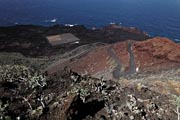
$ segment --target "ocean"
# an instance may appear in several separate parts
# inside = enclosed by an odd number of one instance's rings
[[[180,0],[0,0],[0,26],[10,26],[20,24],[25,24],[42,25],[47,26],[55,24],[73,24],[84,25],[89,28],[94,27],[100,27],[105,26],[111,23],[121,24],[122,26],[136,27],[152,36],[158,36],[167,37],[173,40],[178,43],[180,43]]]

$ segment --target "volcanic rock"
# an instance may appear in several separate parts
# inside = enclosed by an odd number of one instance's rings
[[[57,25],[48,27],[29,25],[17,25],[19,26],[1,27],[0,28],[0,52],[17,52],[21,53],[26,56],[32,56],[30,57],[39,56],[49,56],[59,54],[58,50],[62,52],[60,53],[65,53],[68,51],[72,50],[77,47],[87,44],[92,44],[97,42],[110,43],[114,43],[118,41],[123,41],[129,39],[140,40],[144,40],[148,38],[149,38],[149,36],[137,29],[132,29],[125,27],[116,27],[110,26],[99,29],[94,30],[85,28],[84,26],[80,25],[72,27],[70,27],[62,25]],[[71,33],[76,36],[80,39],[79,44],[65,44],[54,47],[51,46],[48,41],[46,37],[48,36],[55,35],[63,34],[66,33]]]

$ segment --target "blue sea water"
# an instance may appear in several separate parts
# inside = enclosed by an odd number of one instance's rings
[[[180,0],[0,0],[0,26],[8,26],[16,24],[30,24],[41,25],[64,24],[79,24],[84,25],[88,27],[94,27],[92,26],[101,27],[107,25],[112,22],[126,26],[131,26],[136,27],[148,33],[152,36],[162,36],[167,37],[177,42],[180,42]],[[55,21],[57,23],[50,23]]]

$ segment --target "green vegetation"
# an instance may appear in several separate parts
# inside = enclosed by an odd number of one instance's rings
[[[38,86],[43,87],[46,85],[45,79],[44,76],[37,72],[32,69],[29,68],[25,66],[16,65],[10,66],[12,65],[2,65],[4,66],[0,66],[0,79],[4,82],[8,82],[12,83],[16,82],[21,84],[22,82],[25,86],[23,87],[30,88],[34,88]]]
[[[175,98],[175,104],[176,106],[180,107],[180,95],[178,96],[174,96]]]
[[[0,68],[0,82],[1,86],[4,90],[4,92],[2,93],[0,93],[2,95],[0,98],[0,119],[15,119],[19,118],[18,114],[14,116],[16,116],[16,118],[11,118],[11,110],[16,109],[14,110],[18,109],[18,107],[25,109],[24,110],[22,113],[22,115],[29,114],[33,117],[33,116],[37,116],[37,113],[39,117],[40,113],[35,111],[40,110],[38,109],[45,107],[43,102],[42,96],[43,95],[38,93],[38,90],[46,86],[47,85],[46,80],[46,76],[39,71],[32,69],[32,68],[21,65],[1,65]],[[33,103],[38,100],[40,104]],[[41,97],[36,97],[37,95],[37,93]]]

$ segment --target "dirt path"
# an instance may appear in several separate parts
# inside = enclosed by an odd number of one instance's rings
[[[132,48],[133,42],[128,42],[127,45],[129,56],[129,61],[130,67],[128,72],[127,73],[128,75],[133,74],[136,72],[136,66],[133,52]]]
[[[107,50],[109,56],[114,60],[117,65],[114,69],[112,73],[114,78],[117,79],[121,78],[120,77],[134,74],[136,71],[136,67],[135,63],[134,56],[132,49],[133,42],[127,42],[127,48],[129,56],[129,61],[130,67],[128,71],[126,72],[121,71],[122,65],[121,61],[120,60],[116,54],[113,48],[112,47],[111,45]]]

